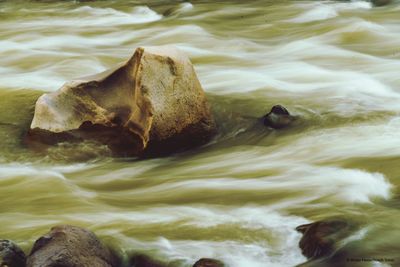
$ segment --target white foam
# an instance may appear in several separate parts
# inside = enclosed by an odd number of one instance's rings
[[[229,241],[222,242],[210,241],[170,241],[169,247],[161,244],[164,243],[160,240],[157,249],[164,250],[167,258],[185,260],[188,265],[193,263],[201,257],[214,258],[221,260],[229,266],[234,267],[263,267],[267,266],[276,267],[294,266],[303,262],[307,260],[300,255],[293,255],[292,247],[288,246],[281,247],[282,254],[271,251],[265,244],[257,244]]]
[[[377,173],[370,173],[365,171],[354,169],[346,169],[334,167],[308,167],[303,166],[298,169],[294,168],[282,176],[287,179],[282,181],[293,188],[306,188],[312,192],[316,192],[322,197],[327,197],[336,201],[355,203],[370,203],[372,198],[377,198],[390,199],[392,186],[385,178],[383,174]]]
[[[27,165],[19,164],[11,164],[3,165],[4,164],[0,165],[0,179],[13,179],[16,177],[48,177],[60,179],[64,180],[65,178],[63,174],[59,172],[51,170],[47,170],[39,169],[35,167]]]
[[[153,34],[149,36],[149,37],[146,41],[149,43],[159,43],[163,42],[168,43],[173,39],[175,43],[179,44],[180,41],[185,42],[190,38],[191,41],[198,41],[204,44],[205,40],[201,38],[212,38],[212,35],[205,30],[201,27],[196,25],[180,25],[180,26],[164,28],[157,28],[156,31],[157,34]]]
[[[290,156],[291,159],[297,161],[319,163],[336,161],[360,157],[369,157],[400,156],[400,141],[397,130],[400,128],[400,118],[391,118],[389,120],[374,124],[362,124],[349,126],[345,126],[338,128],[320,130],[309,133],[288,145],[272,153],[271,157],[278,159]]]
[[[339,246],[339,247],[343,247],[347,244],[351,242],[358,241],[364,239],[365,237],[368,233],[370,229],[368,228],[370,227],[365,227],[357,231],[348,237],[340,241]]]
[[[363,170],[337,167],[340,163],[359,158],[367,158],[400,156],[400,141],[398,137],[398,130],[400,126],[400,118],[395,118],[388,121],[384,121],[375,125],[365,124],[354,125],[328,129],[316,130],[312,132],[301,133],[296,137],[290,136],[293,141],[286,143],[283,139],[278,146],[263,146],[246,147],[245,152],[242,146],[237,149],[227,148],[218,151],[223,155],[199,155],[196,159],[190,158],[190,171],[183,169],[174,169],[172,173],[180,177],[190,177],[192,178],[164,185],[163,184],[147,189],[146,194],[161,192],[178,188],[186,188],[186,190],[242,190],[247,191],[260,190],[264,192],[285,192],[295,187],[304,192],[303,196],[309,196],[314,199],[326,198],[338,202],[361,203],[370,203],[374,198],[390,199],[392,187],[390,182],[382,173],[370,172]],[[228,173],[235,174],[235,177],[250,173],[258,173],[257,178],[240,180],[232,177]],[[299,198],[298,202],[310,202],[307,198]],[[261,173],[269,174],[262,178]],[[332,167],[322,166],[327,163]],[[216,176],[209,177],[210,172]]]
[[[246,167],[236,167],[234,162],[229,171],[237,175],[251,171],[256,171],[261,172],[280,168],[288,171],[282,171],[282,175],[274,176],[258,177],[255,179],[238,180],[233,178],[224,178],[204,179],[184,181],[150,187],[143,190],[137,190],[136,193],[141,194],[158,194],[162,192],[173,192],[178,188],[193,191],[209,190],[218,191],[232,190],[239,191],[262,191],[266,193],[271,192],[271,193],[291,191],[293,188],[297,188],[298,192],[303,192],[303,195],[308,197],[303,198],[296,195],[295,203],[305,203],[322,198],[326,198],[331,199],[335,202],[360,203],[370,203],[372,199],[377,198],[390,199],[392,186],[381,173],[370,173],[362,170],[354,169],[346,169],[334,167],[320,167],[308,165],[297,165],[289,163],[281,163],[273,162],[268,166],[263,165],[260,161],[246,162]],[[207,168],[210,173],[212,168]]]
[[[278,95],[284,92],[296,93],[296,95],[318,103],[324,100],[324,106],[326,110],[342,113],[356,112],[368,110],[400,110],[400,95],[395,86],[397,82],[393,80],[391,83],[386,74],[388,69],[400,68],[400,62],[389,59],[378,58],[325,43],[333,38],[326,36],[319,38],[311,38],[292,42],[261,53],[246,52],[242,53],[226,48],[225,55],[234,55],[241,54],[243,57],[228,57],[238,62],[243,62],[246,66],[236,65],[214,66],[212,73],[207,66],[196,66],[200,78],[206,89],[221,94],[239,93],[256,91],[260,91],[267,98],[271,95]],[[335,61],[338,67],[331,67],[324,62]],[[190,52],[195,56],[201,56],[200,51]],[[347,65],[350,57],[354,65]],[[255,45],[250,47],[257,50],[261,49]],[[289,97],[293,94],[285,94],[285,97]]]
[[[392,265],[385,263],[376,261],[372,261],[372,267],[393,267]]]
[[[192,3],[186,2],[185,3],[181,3],[179,6],[179,11],[182,12],[186,12],[192,10],[194,7]]]
[[[371,3],[364,1],[351,1],[348,3],[341,3],[333,2],[327,1],[329,2],[324,2],[308,4],[302,4],[297,6],[307,10],[309,10],[305,12],[294,18],[287,20],[287,22],[298,23],[305,23],[325,20],[337,17],[341,11],[363,9],[369,9],[372,7]]]
[[[18,177],[33,179],[42,178],[50,179],[54,178],[62,180],[66,180],[65,174],[75,173],[81,171],[90,169],[95,167],[95,165],[91,165],[84,163],[65,165],[55,165],[51,166],[32,163],[24,163],[26,164],[18,163],[0,163],[0,179],[12,179]]]
[[[400,93],[380,79],[365,73],[349,70],[330,70],[301,62],[286,62],[284,63],[275,63],[273,67],[255,68],[252,70],[244,69],[226,70],[222,71],[206,72],[206,69],[198,68],[200,77],[208,91],[218,92],[220,94],[241,93],[261,90],[266,99],[271,95],[278,95],[284,92],[291,93],[295,93],[295,95],[316,103],[321,103],[323,100],[325,104],[324,108],[326,112],[333,112],[345,116],[373,110],[383,110],[400,111]],[[314,79],[318,76],[318,82]]]
[[[58,89],[64,82],[64,79],[56,76],[58,75],[48,70],[42,70],[44,71],[39,71],[27,73],[17,73],[19,74],[14,73],[7,76],[2,75],[0,78],[0,82],[4,88],[18,89],[27,89],[25,88],[43,90],[49,91]]]
[[[177,8],[177,9],[172,12],[173,15],[179,14],[183,14],[190,11],[194,9],[194,7],[192,3],[186,2],[184,3],[180,3]]]
[[[287,20],[288,22],[299,23],[304,23],[316,21],[324,20],[336,17],[338,15],[337,11],[333,8],[329,6],[325,5],[321,5],[319,6],[314,8],[300,15],[299,16],[289,20]]]
[[[7,163],[9,164],[0,164],[0,182],[8,181],[12,181],[12,185],[17,189],[12,189],[17,191],[19,187],[23,188],[30,197],[26,198],[21,198],[21,202],[28,202],[43,194],[47,194],[51,198],[51,192],[57,192],[60,198],[66,197],[65,194],[74,199],[91,199],[96,197],[97,193],[85,190],[75,184],[66,177],[67,174],[81,171],[91,167],[86,164],[75,164],[67,166],[60,165],[56,166],[42,166],[35,164]]]
[[[99,184],[106,183],[114,181],[123,180],[129,180],[136,179],[134,180],[145,179],[149,179],[149,177],[144,177],[146,172],[151,170],[161,165],[164,160],[154,159],[149,159],[139,164],[133,164],[130,166],[122,165],[117,169],[113,171],[111,176],[109,172],[93,173],[97,177],[92,182],[92,184]],[[113,166],[117,163],[113,162]],[[104,164],[104,161],[101,162]]]
[[[360,0],[351,0],[348,2],[333,2],[333,5],[339,10],[367,10],[373,8],[373,6],[371,2],[370,1]]]
[[[96,165],[84,163],[76,163],[78,164],[60,165],[55,165],[51,167],[51,170],[65,174],[73,173],[97,167],[96,166]],[[104,161],[103,163],[105,163]],[[45,168],[47,168],[46,166]]]
[[[81,19],[77,21],[79,24],[83,24],[89,26],[94,26],[103,24],[108,26],[111,25],[136,24],[146,23],[156,21],[161,19],[163,16],[157,13],[146,6],[140,6],[134,7],[131,13],[128,13],[116,10],[112,8],[95,8],[88,6],[84,6],[71,11],[72,13],[76,13],[81,15],[86,13],[89,17]]]
[[[162,254],[164,259],[172,260],[177,259],[185,261],[192,264],[201,257],[208,257],[220,259],[232,267],[263,266],[293,266],[305,261],[297,245],[301,235],[295,231],[295,227],[308,222],[301,217],[285,215],[267,207],[257,206],[249,206],[238,208],[226,208],[215,206],[187,206],[183,207],[171,206],[142,210],[136,213],[118,214],[108,214],[99,218],[94,218],[89,215],[82,214],[83,219],[91,220],[95,219],[99,222],[112,224],[115,219],[120,223],[128,223],[132,225],[140,224],[144,221],[151,223],[165,223],[190,227],[197,230],[218,231],[215,227],[219,226],[224,227],[229,226],[238,228],[238,230],[249,231],[249,235],[255,235],[251,231],[262,232],[271,236],[271,240],[260,240],[252,242],[233,240],[238,237],[227,238],[223,241],[197,240],[174,240],[161,237],[153,242],[139,242],[114,231],[113,235],[136,247],[142,247],[146,250],[155,250]],[[174,220],[165,221],[166,217]],[[81,219],[81,214],[75,214]],[[119,221],[123,215],[123,221]]]
[[[51,21],[51,25],[54,27],[87,27],[102,26],[106,25],[108,27],[112,26],[147,23],[157,21],[162,19],[162,15],[157,13],[146,6],[137,6],[133,8],[131,12],[124,12],[111,8],[96,8],[88,6],[83,6],[67,12],[67,14],[74,15],[80,17],[69,17],[65,16],[56,18],[52,16]],[[44,19],[26,20],[20,24],[20,26],[32,28],[46,26],[49,22],[49,18],[42,18]]]

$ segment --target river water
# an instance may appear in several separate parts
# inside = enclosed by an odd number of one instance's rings
[[[34,2],[0,0],[0,237],[14,240],[27,252],[37,238],[55,224],[73,224],[89,228],[125,255],[137,251],[171,262],[171,266],[187,267],[201,257],[217,257],[233,267],[295,266],[306,261],[297,245],[302,236],[293,229],[300,224],[328,218],[340,218],[359,223],[362,227],[347,241],[366,258],[388,258],[395,262],[365,262],[358,266],[400,266],[400,171],[398,167],[400,158],[400,4],[376,8],[366,1],[196,1],[192,2],[119,0],[86,2],[60,1]],[[208,95],[220,132],[212,142],[200,148],[167,157],[144,160],[112,158],[106,148],[89,143],[77,145],[61,144],[43,155],[27,150],[22,141],[31,121],[36,100],[42,93],[57,90],[65,81],[99,72],[129,58],[137,46],[173,44],[189,55]],[[282,104],[301,119],[299,124],[289,129],[275,131],[264,128],[258,120],[275,104]]]

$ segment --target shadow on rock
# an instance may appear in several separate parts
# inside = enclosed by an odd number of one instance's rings
[[[26,261],[26,257],[24,252],[15,244],[11,241],[7,240],[0,240],[0,266],[11,267],[25,267]]]

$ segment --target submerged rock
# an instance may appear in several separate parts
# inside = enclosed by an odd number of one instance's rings
[[[149,256],[141,254],[137,254],[139,255],[134,255],[130,260],[130,267],[166,267],[167,265],[151,258]]]
[[[205,95],[191,63],[187,56],[175,48],[167,46],[159,47],[142,47],[137,49],[132,58],[125,63],[115,68],[99,74],[67,83],[56,92],[45,94],[39,98],[36,104],[34,117],[27,138],[28,144],[33,145],[45,144],[50,145],[64,141],[71,141],[94,140],[107,145],[116,155],[135,155],[148,154],[157,155],[204,143],[215,133],[215,125]]]
[[[276,105],[274,106],[273,106],[270,112],[263,117],[265,126],[276,129],[281,129],[287,127],[292,124],[292,123],[295,119],[295,117],[290,114],[286,108],[280,105]]]
[[[207,258],[203,258],[199,260],[192,266],[195,267],[224,267],[225,265],[224,263],[218,260]]]
[[[27,267],[101,267],[115,267],[119,266],[119,262],[116,256],[98,240],[94,233],[84,229],[74,226],[63,225],[61,226],[53,227],[50,232],[36,241],[27,260]]]
[[[26,258],[25,254],[16,244],[11,241],[7,240],[0,240],[0,266],[13,267],[25,267],[26,262]]]
[[[382,6],[387,5],[392,3],[392,0],[372,0],[372,3],[376,6]]]
[[[320,221],[304,225],[301,225],[296,228],[297,231],[302,233],[303,236],[299,243],[299,247],[301,248],[303,255],[310,259],[315,259],[331,255],[336,249],[336,244],[341,240],[346,237],[351,233],[354,228],[354,226],[345,221],[341,220],[331,220],[327,221]]]

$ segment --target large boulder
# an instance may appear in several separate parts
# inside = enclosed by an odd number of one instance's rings
[[[36,241],[27,260],[27,267],[115,267],[119,266],[118,258],[106,247],[99,241],[95,234],[87,230],[74,226],[64,225],[53,227],[50,232]]]
[[[13,267],[25,267],[26,262],[26,258],[25,254],[16,244],[11,241],[7,240],[0,240],[0,266]]]
[[[43,95],[37,100],[34,117],[26,140],[32,145],[45,144],[51,145],[58,142],[67,141],[95,140],[110,147],[115,154],[124,155],[158,154],[181,149],[206,142],[215,133],[215,125],[203,90],[192,65],[187,56],[177,49],[169,46],[141,47],[137,49],[131,59],[115,68],[96,75],[69,82],[57,91]]]

